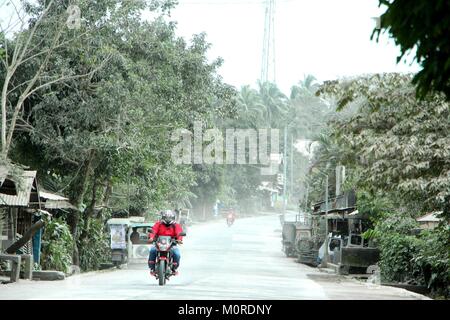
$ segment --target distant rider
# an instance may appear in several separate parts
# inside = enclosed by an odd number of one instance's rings
[[[154,233],[149,233],[149,243],[151,243],[159,236],[170,236],[173,238],[175,238],[178,244],[182,244],[182,236],[177,236],[182,232],[182,228],[180,224],[176,223],[175,219],[176,219],[175,213],[170,210],[160,211],[161,217],[160,221],[155,223],[152,229]],[[175,276],[177,273],[177,268],[179,267],[181,255],[179,250],[176,246],[172,246],[171,252],[173,259],[173,266],[172,271]],[[157,252],[156,247],[152,246],[150,250],[148,265],[150,269],[150,274],[155,277],[155,263]]]
[[[230,221],[232,222],[230,223],[234,223],[236,216],[234,210],[230,212],[229,212],[227,216],[227,220]]]

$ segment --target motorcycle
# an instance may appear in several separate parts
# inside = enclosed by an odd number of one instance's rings
[[[227,218],[227,220],[226,221],[228,226],[230,227],[234,222],[234,217],[232,215],[228,215]]]
[[[155,276],[158,281],[159,281],[159,285],[165,285],[167,280],[172,276],[173,259],[171,253],[171,248],[178,242],[170,236],[159,236],[156,240],[155,246],[157,250],[157,254],[155,264],[156,275]],[[178,236],[185,236],[186,234],[185,232],[181,232]]]

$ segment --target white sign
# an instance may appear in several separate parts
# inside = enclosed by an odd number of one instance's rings
[[[125,227],[122,225],[110,225],[111,239],[111,249],[126,249],[126,234]]]

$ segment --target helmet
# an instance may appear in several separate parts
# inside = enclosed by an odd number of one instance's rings
[[[165,211],[161,211],[161,220],[164,224],[169,225],[174,224],[175,222],[175,218],[176,218],[174,213],[170,210],[163,210]]]

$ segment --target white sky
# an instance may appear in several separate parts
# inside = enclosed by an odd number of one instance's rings
[[[320,81],[366,73],[387,72],[416,72],[420,69],[417,64],[410,65],[412,58],[397,65],[396,58],[400,51],[387,36],[383,36],[379,43],[369,40],[375,23],[372,17],[379,16],[386,9],[378,7],[378,0],[276,0],[275,27],[276,82],[282,91],[288,95],[292,86],[302,79],[305,74],[312,74]],[[237,87],[247,84],[255,86],[260,75],[264,26],[264,0],[179,0],[179,5],[172,11],[170,19],[178,22],[178,35],[190,40],[195,33],[206,32],[208,40],[212,45],[208,55],[211,60],[220,56],[225,60],[219,72],[226,82]],[[3,6],[0,13],[0,20],[6,21],[12,13]],[[0,0],[1,5],[6,0]]]
[[[275,29],[276,83],[285,94],[289,94],[291,86],[303,78],[303,74],[311,74],[321,81],[343,76],[348,76],[366,73],[389,72],[417,72],[420,68],[415,64],[410,66],[411,58],[405,63],[396,64],[396,58],[400,51],[391,40],[384,36],[379,43],[369,40],[375,24],[372,18],[384,12],[385,8],[378,8],[378,0],[276,0]],[[171,14],[171,20],[178,21],[178,34],[189,40],[195,33],[206,32],[208,41],[212,44],[209,55],[210,59],[220,56],[224,59],[224,64],[219,71],[226,82],[238,87],[247,84],[255,86],[261,70],[262,44],[264,31],[264,0],[179,0],[179,4]]]

